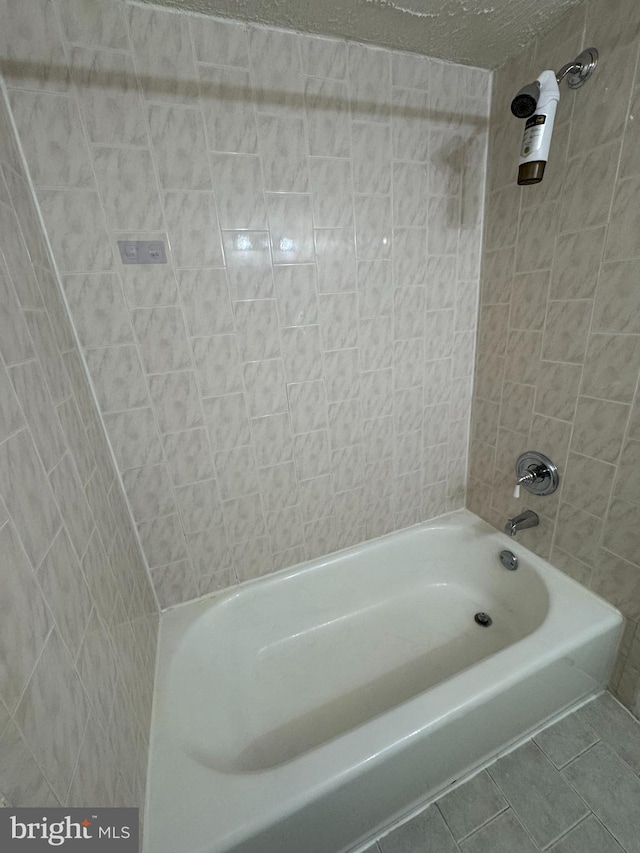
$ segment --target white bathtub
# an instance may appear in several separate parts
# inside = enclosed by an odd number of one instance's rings
[[[174,609],[162,616],[148,783],[146,849],[150,853],[336,853],[350,849],[566,709],[605,687],[623,624],[617,610],[467,511],[460,511],[428,523],[268,577],[223,594]],[[521,558],[517,572],[504,569],[497,556],[508,547]],[[494,624],[482,628],[473,619],[477,611],[489,612]]]

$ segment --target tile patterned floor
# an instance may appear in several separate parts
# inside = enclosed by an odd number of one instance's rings
[[[608,694],[603,694],[498,761],[460,787],[447,794],[416,817],[380,838],[365,853],[548,853],[640,853],[640,724]]]

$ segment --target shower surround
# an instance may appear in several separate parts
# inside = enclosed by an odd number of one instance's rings
[[[11,806],[144,805],[158,616],[158,607],[82,364],[9,119],[4,92],[0,91],[0,754],[0,792]]]
[[[1,46],[11,105],[72,314],[160,603],[165,607],[464,506],[479,272],[490,73],[418,56],[111,0],[23,0],[0,0]],[[167,265],[122,266],[115,243],[122,238],[164,240]]]
[[[593,0],[576,8],[548,35],[511,60],[494,74],[485,220],[483,266],[470,467],[469,508],[501,529],[506,518],[528,507],[539,513],[541,526],[519,533],[517,539],[620,608],[628,622],[612,685],[619,699],[640,715],[640,408],[640,290],[637,283],[640,260],[640,121],[640,77],[636,68],[640,46],[640,7],[632,0]],[[515,185],[523,123],[511,117],[509,104],[519,88],[546,68],[557,69],[591,44],[600,50],[600,64],[585,88],[572,92],[563,84],[547,171],[542,184],[521,188]],[[561,471],[561,487],[553,496],[540,498],[526,493],[519,501],[512,498],[515,458],[527,448],[548,454]]]

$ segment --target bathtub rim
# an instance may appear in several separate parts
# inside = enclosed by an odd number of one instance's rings
[[[164,608],[160,613],[160,629],[162,629],[165,614],[173,614],[185,608],[200,605],[204,608],[205,604],[231,599],[246,589],[278,579],[283,579],[310,571],[315,571],[349,554],[356,554],[377,543],[401,536],[412,531],[434,527],[449,527],[459,518],[469,520],[474,524],[487,525],[491,532],[500,535],[504,542],[525,551],[527,556],[536,561],[540,560],[553,570],[553,574],[566,580],[577,589],[585,590],[616,612],[620,612],[618,608],[598,593],[590,589],[540,555],[517,540],[508,537],[501,531],[464,506],[426,520],[331,552],[320,557],[301,561],[292,565],[253,578],[249,578],[227,587]]]
[[[331,760],[336,743],[357,733],[360,737],[355,744],[350,744],[349,759],[338,771],[314,777],[307,786],[287,801],[287,814],[301,809],[328,791],[355,778],[368,762],[381,762],[411,742],[432,731],[436,731],[450,719],[461,716],[520,682],[522,673],[516,669],[506,675],[500,669],[506,655],[511,658],[516,648],[516,658],[529,637],[524,638],[429,690],[431,697],[436,693],[445,702],[442,712],[430,717],[426,723],[416,726],[406,724],[426,694],[419,694],[393,710],[396,719],[394,727],[403,733],[396,739],[385,738],[386,746],[372,753],[370,749],[364,757],[361,747],[362,730],[370,727],[374,720],[316,748]],[[185,603],[192,607],[186,611],[181,604],[167,610],[168,618],[162,619],[158,648],[157,673],[167,644],[174,650],[180,636],[201,613],[217,602],[239,595],[248,586],[272,582],[307,571],[317,570],[351,553],[357,553],[379,541],[398,537],[420,528],[446,527],[462,523],[498,537],[500,542],[515,543],[469,510],[461,509],[347,548],[315,560],[304,562]],[[518,542],[517,548],[535,564],[539,562],[567,590],[574,590],[599,611],[603,619],[602,634],[622,624],[622,616],[614,606]],[[459,693],[461,680],[468,680],[468,673],[479,668],[495,672],[496,677],[488,679],[482,689],[474,690],[464,699],[453,701],[445,693],[453,682]],[[602,683],[597,689],[564,706],[537,725],[540,729],[605,689]],[[580,648],[588,638],[596,636],[585,629],[581,633],[572,632],[561,647],[564,656]],[[558,646],[538,651],[535,670],[542,669],[558,658]],[[308,753],[279,767],[246,775],[258,778],[281,773],[284,767],[285,773],[298,762],[308,759]],[[238,834],[233,830],[223,833],[219,840],[232,843],[252,835],[253,829]],[[151,814],[150,785],[147,789],[147,814]],[[152,727],[157,723],[157,705],[154,700]],[[517,741],[523,742],[532,735],[528,731],[518,736]],[[538,631],[543,629],[551,614],[551,609]],[[503,749],[513,748],[513,739]],[[207,772],[217,774],[216,770],[204,768]],[[448,784],[444,784],[441,790],[448,789]],[[494,761],[493,754],[487,761]],[[379,740],[379,732],[374,739]]]

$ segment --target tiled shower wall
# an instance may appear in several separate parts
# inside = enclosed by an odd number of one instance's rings
[[[11,102],[51,241],[161,604],[168,605],[400,528],[464,504],[476,319],[488,104],[489,73],[385,50],[107,0],[2,0],[3,44]],[[170,261],[164,266],[122,266],[115,242],[124,237],[162,239]]]
[[[143,805],[157,630],[157,605],[82,365],[9,120],[4,93],[0,91],[0,793],[14,806]]]
[[[494,78],[481,301],[470,471],[469,506],[501,529],[507,517],[529,506],[540,514],[540,527],[518,534],[518,539],[619,607],[627,617],[627,628],[612,685],[619,698],[640,715],[640,402],[637,391],[640,368],[640,79],[636,68],[640,43],[640,7],[635,0],[598,0],[577,7],[550,34],[498,71]],[[547,175],[538,186],[518,188],[515,182],[522,123],[511,117],[508,104],[518,88],[546,68],[558,69],[587,45],[600,49],[600,63],[595,76],[574,94],[563,84]],[[519,501],[512,499],[515,459],[529,447],[547,453],[561,470],[561,489],[551,497],[536,498],[525,491]]]

